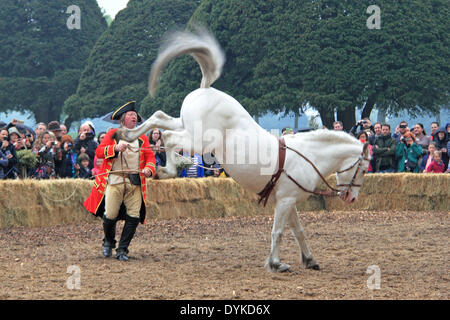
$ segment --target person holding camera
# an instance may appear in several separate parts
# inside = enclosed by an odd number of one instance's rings
[[[366,132],[370,130],[369,136],[373,135],[374,131],[374,129],[370,120],[368,119],[370,118],[365,118],[356,122],[356,124],[351,128],[350,133],[354,136],[356,137],[359,132],[362,131],[366,131]],[[359,127],[359,131],[358,129]]]
[[[75,178],[76,174],[77,154],[73,150],[73,140],[70,135],[63,135],[61,139],[62,151],[62,155],[61,159],[55,160],[55,166],[59,168],[59,177],[64,178]]]
[[[394,135],[393,133],[393,138],[394,138],[398,141],[396,142],[400,142],[401,138],[408,132],[410,132],[408,125],[406,121],[401,121],[399,125],[397,126]]]
[[[4,178],[9,179],[17,179],[19,172],[17,168],[18,160],[15,148],[13,144],[9,140],[9,133],[7,127],[0,129],[1,150],[6,157],[8,161],[7,167],[4,172]]]
[[[416,143],[415,137],[412,133],[408,131],[401,137],[400,141],[397,145],[396,152],[396,159],[398,160],[397,167],[397,172],[414,172],[416,173],[420,171],[418,161],[422,154],[422,147]]]
[[[89,120],[80,126],[79,133],[78,137],[75,139],[74,144],[73,150],[78,156],[82,153],[86,153],[89,157],[89,169],[93,169],[94,165],[93,161],[98,144],[95,140],[95,135],[96,137],[94,125]]]

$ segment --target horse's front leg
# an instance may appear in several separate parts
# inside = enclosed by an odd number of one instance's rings
[[[301,259],[306,268],[309,269],[320,270],[319,265],[314,258],[308,245],[305,238],[304,231],[296,209],[294,205],[294,210],[291,211],[289,217],[289,224],[291,228],[292,233],[296,239],[297,242],[300,248],[301,254]]]
[[[280,246],[283,232],[285,227],[286,221],[289,215],[293,208],[295,209],[295,199],[289,199],[283,198],[277,200],[275,208],[274,220],[271,237],[271,248],[269,256],[266,262],[265,266],[268,271],[277,272],[282,272],[290,270],[290,266],[284,263],[281,263],[279,254],[280,252]]]

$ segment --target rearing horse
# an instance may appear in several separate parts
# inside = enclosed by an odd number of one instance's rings
[[[339,195],[345,201],[350,203],[357,199],[370,158],[367,147],[346,133],[324,130],[285,136],[285,145],[280,145],[278,138],[260,127],[238,101],[229,95],[211,87],[212,83],[220,76],[225,59],[222,49],[213,36],[204,30],[196,34],[188,32],[178,32],[169,37],[165,46],[161,48],[151,70],[149,81],[149,92],[154,95],[162,71],[169,61],[183,54],[191,54],[199,64],[203,75],[200,87],[187,95],[181,107],[179,118],[173,118],[161,111],[156,112],[140,126],[134,129],[124,129],[119,132],[122,138],[129,141],[154,128],[164,129],[163,137],[167,155],[167,165],[158,169],[157,173],[160,178],[171,178],[176,176],[175,148],[182,148],[200,154],[212,152],[230,176],[238,183],[248,190],[257,193],[268,189],[266,196],[275,199],[275,208],[271,250],[265,266],[268,270],[281,272],[288,270],[289,266],[280,261],[279,251],[281,238],[285,226],[289,225],[301,249],[301,260],[306,268],[319,269],[319,265],[314,258],[306,241],[303,229],[296,208],[296,203],[307,198],[322,180],[331,173],[336,171]],[[283,152],[284,167],[280,156],[279,150]]]

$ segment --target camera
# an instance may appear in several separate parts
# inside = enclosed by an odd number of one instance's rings
[[[369,122],[366,120],[362,120],[362,124],[367,124]]]
[[[70,148],[74,145],[72,143],[68,142],[67,145],[68,148]]]

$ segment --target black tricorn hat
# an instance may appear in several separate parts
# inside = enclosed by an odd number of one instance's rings
[[[136,101],[130,101],[118,108],[117,110],[113,112],[111,116],[111,120],[120,120],[121,116],[127,112],[132,111],[136,112],[137,116],[137,120],[138,122],[142,122],[142,118],[139,114],[135,108],[135,105]]]

